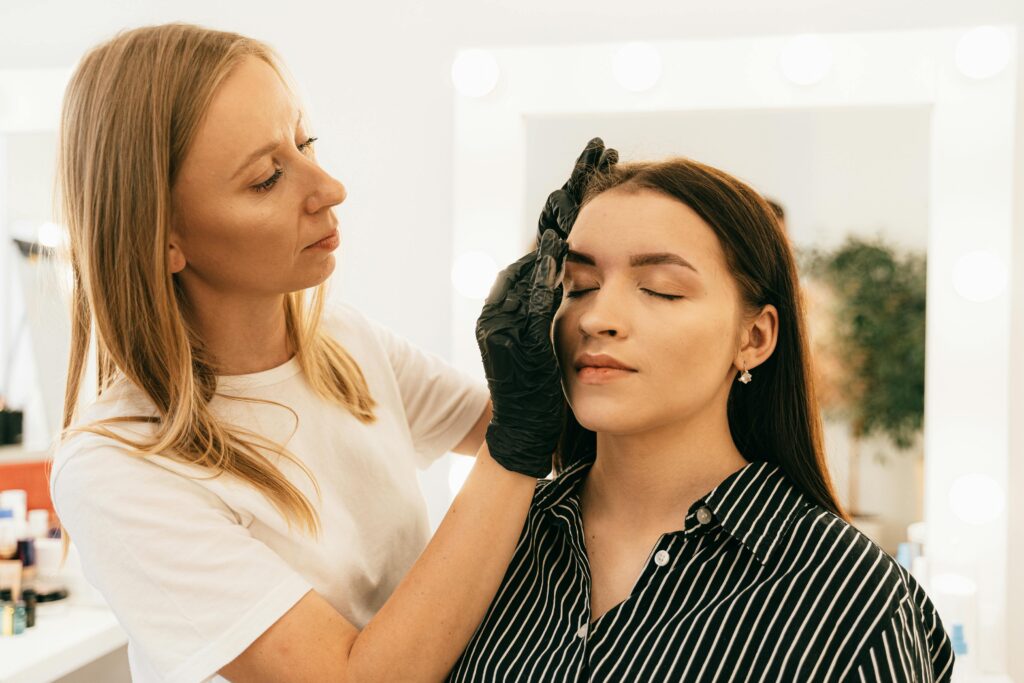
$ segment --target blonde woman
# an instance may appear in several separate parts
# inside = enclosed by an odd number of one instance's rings
[[[345,199],[345,188],[318,165],[312,152],[314,139],[269,47],[241,36],[181,24],[130,30],[87,53],[66,92],[61,135],[61,183],[74,277],[72,350],[62,440],[52,466],[51,487],[59,518],[80,551],[86,576],[103,594],[128,633],[133,680],[189,682],[224,678],[249,681],[336,680],[438,680],[445,675],[469,639],[498,587],[523,525],[537,478],[547,473],[560,428],[561,393],[548,332],[558,293],[552,290],[565,245],[550,232],[539,248],[504,272],[484,307],[477,331],[494,408],[485,389],[346,307],[324,309],[324,284],[334,267],[339,235],[333,208]],[[429,545],[427,523],[413,468],[449,450],[476,455],[474,470]],[[77,407],[83,375],[92,346],[98,357],[99,393],[87,407]],[[571,192],[607,154],[592,144],[566,187]]]

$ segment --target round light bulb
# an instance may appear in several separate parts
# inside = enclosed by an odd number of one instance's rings
[[[616,52],[613,59],[613,75],[616,81],[624,88],[633,92],[642,92],[653,88],[661,78],[663,68],[661,55],[657,49],[647,43],[629,43],[619,48]]]
[[[976,302],[985,302],[996,298],[1004,291],[1008,283],[1008,275],[1007,268],[1002,259],[993,253],[986,251],[974,251],[961,256],[956,262],[953,272],[953,282],[955,290],[965,299]]]
[[[833,51],[829,43],[820,36],[812,35],[802,35],[791,38],[784,46],[779,57],[779,63],[782,73],[786,79],[795,84],[803,86],[813,85],[823,80],[830,70],[833,63]]]
[[[461,50],[452,63],[451,72],[452,81],[457,91],[466,97],[477,98],[485,96],[494,90],[499,79],[500,71],[497,61],[491,53],[481,49]]]
[[[489,293],[499,269],[495,261],[486,252],[472,251],[463,254],[456,258],[451,273],[451,278],[454,288],[463,296],[474,299],[482,299]]]
[[[990,523],[998,519],[1005,507],[1005,494],[999,483],[989,476],[978,474],[968,474],[955,479],[949,491],[949,503],[954,514],[961,520],[969,524],[982,525]]]
[[[990,78],[998,74],[1009,64],[1011,57],[1011,44],[1004,31],[989,25],[975,28],[965,33],[958,41],[955,50],[955,61],[958,68],[965,76],[977,80]]]
[[[966,596],[974,595],[977,591],[977,585],[975,581],[963,575],[952,573],[945,573],[934,576],[930,583],[937,593],[949,595]]]

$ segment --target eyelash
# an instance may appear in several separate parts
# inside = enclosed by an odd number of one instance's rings
[[[661,293],[646,289],[641,288],[641,291],[651,296],[671,301],[682,299],[684,297],[680,295],[670,295]],[[596,290],[596,288],[589,289],[577,290],[568,292],[564,295],[568,298],[577,298]]]
[[[283,168],[275,168],[274,173],[267,179],[253,186],[253,190],[258,193],[268,190],[275,185],[283,173]],[[304,152],[319,138],[315,137],[310,137],[304,142],[298,145],[297,148],[300,152]]]

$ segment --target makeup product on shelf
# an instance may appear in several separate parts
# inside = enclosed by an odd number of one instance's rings
[[[35,626],[35,621],[37,600],[37,596],[35,590],[31,588],[25,588],[22,592],[22,599],[25,606],[26,624],[26,628],[31,628]]]
[[[12,599],[12,592],[10,588],[0,588],[0,635],[5,636],[14,636],[14,616],[15,608]]]
[[[0,507],[0,560],[8,560],[14,558],[17,552],[17,526],[14,519],[14,513],[12,509]]]
[[[34,509],[28,511],[27,523],[28,527],[28,536],[32,538],[44,538],[49,536],[50,528],[50,511],[46,509]]]
[[[4,508],[12,510],[16,527],[16,533],[19,539],[23,535],[27,514],[27,491],[20,489],[9,489],[0,491],[0,508]]]

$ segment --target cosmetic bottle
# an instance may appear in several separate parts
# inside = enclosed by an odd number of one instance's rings
[[[4,508],[0,507],[0,560],[8,560],[14,558],[17,552],[17,526],[14,517],[14,511],[8,508]]]
[[[0,636],[14,636],[14,626],[15,606],[11,601],[12,593],[10,588],[0,588]]]
[[[37,599],[37,595],[35,590],[31,588],[27,588],[22,591],[22,598],[25,608],[25,620],[26,628],[33,628],[35,624]]]
[[[26,629],[35,626],[35,610],[37,601],[36,584],[36,539],[28,538],[18,541],[18,555],[22,564],[21,581],[21,599],[24,604]]]

